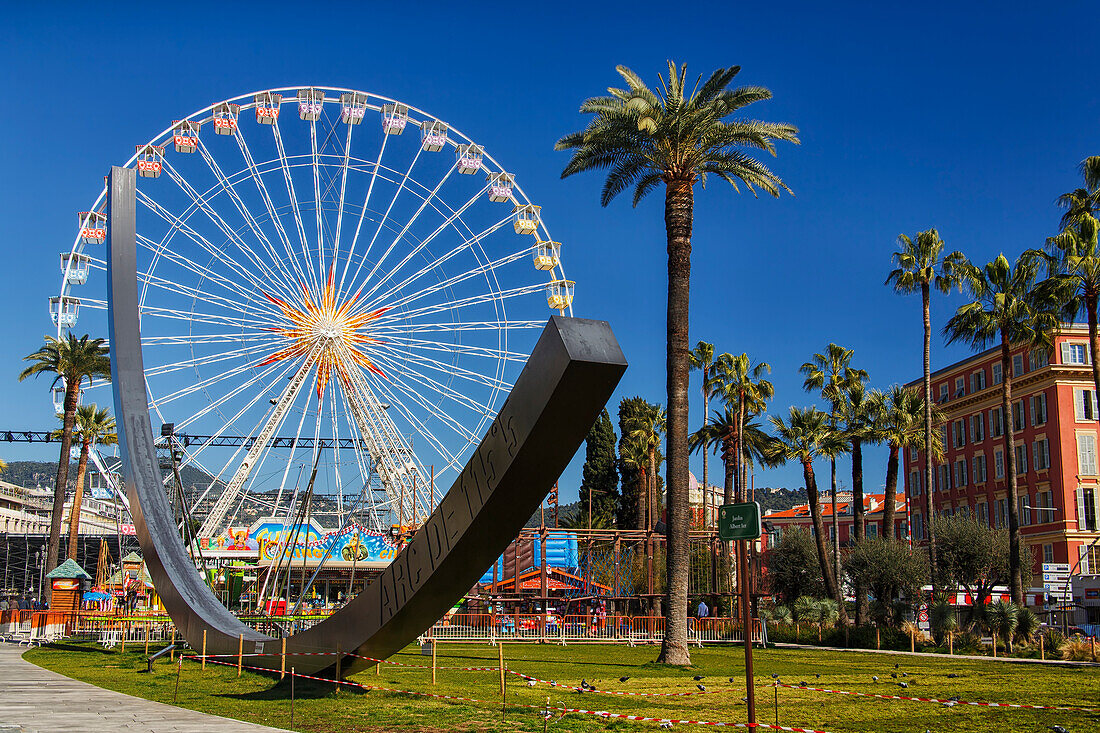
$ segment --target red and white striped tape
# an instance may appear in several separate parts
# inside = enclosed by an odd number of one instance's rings
[[[926,697],[913,697],[897,695],[889,695],[842,690],[838,690],[780,683],[780,687],[855,696],[894,700],[902,700],[933,703],[951,706],[958,705],[1030,709],[1056,710],[1086,712],[1095,712],[1099,709],[1068,706],[1050,706],[1026,704],[972,701],[957,699],[942,699]]]
[[[415,669],[432,669],[431,665],[415,665],[368,657],[348,652],[340,655],[347,657],[352,657],[376,663]],[[235,659],[239,656],[243,658],[280,656],[280,653],[244,653],[240,655],[234,654],[206,655],[207,660],[222,659]],[[462,667],[436,666],[435,670],[446,671],[499,671],[499,667]],[[287,652],[286,657],[311,656],[337,656],[332,652]],[[201,659],[202,654],[195,657]]]
[[[559,683],[555,681],[541,679],[512,670],[506,670],[511,674],[526,680],[549,685],[555,687],[587,693],[593,693],[624,696],[664,697],[705,695],[732,691],[730,690],[717,690],[651,693],[642,692],[602,690],[592,687],[584,688],[577,686]]]
[[[760,723],[755,724],[715,721],[661,718],[576,708],[558,708],[553,709],[558,712],[592,715],[608,719],[620,719],[638,722],[664,722],[676,724],[744,728],[759,728],[797,733],[828,733],[828,731],[807,728],[783,726]],[[396,689],[378,686],[366,685],[346,680],[336,680],[293,672],[293,676],[308,679],[371,690],[451,701],[465,702],[496,707],[499,703],[461,696]],[[546,706],[520,703],[508,703],[509,706],[535,710],[546,713]],[[237,666],[230,662],[214,660],[207,658],[211,663],[229,666]],[[264,672],[271,672],[266,669],[243,665],[242,668]],[[195,662],[201,661],[201,655],[182,657]]]

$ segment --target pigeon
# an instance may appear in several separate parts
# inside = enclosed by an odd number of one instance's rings
[[[949,673],[947,676],[947,678],[952,679],[957,678],[959,675],[955,673]]]
[[[877,675],[873,675],[872,678],[873,682],[876,683],[877,683],[879,679]]]
[[[747,697],[743,697],[742,696],[741,701],[747,703],[748,699]]]
[[[537,684],[536,680],[532,679],[527,681],[526,685],[529,687],[535,687]]]
[[[619,678],[619,682],[623,683],[627,682],[630,678],[629,676],[624,676]]]
[[[801,681],[799,684],[799,686],[804,688],[808,686],[808,683],[805,681]]]
[[[700,681],[705,678],[704,677],[703,675],[697,675],[693,677],[694,682],[695,681]]]
[[[776,673],[772,673],[771,675],[772,679],[778,679],[779,675]]]
[[[894,668],[895,670],[899,669],[900,665],[899,663],[895,663]]]
[[[701,684],[697,684],[697,689],[702,692],[706,692],[706,690],[705,686]]]
[[[1048,728],[1055,733],[1067,733],[1067,730],[1063,726],[1059,725],[1053,725]]]
[[[729,677],[731,678],[728,678],[731,684],[735,682],[735,680],[733,677]]]
[[[899,681],[898,686],[903,688],[907,688],[909,687],[908,683],[904,682],[900,682]]]
[[[890,674],[891,678],[896,679],[897,679],[898,675],[896,672]]]
[[[908,673],[904,672],[902,672],[902,677],[907,677],[909,676]]]
[[[671,722],[666,721],[660,723],[660,728],[664,730],[670,730],[674,727],[673,726]]]
[[[955,706],[957,703],[954,701],[950,701],[950,700],[943,703],[943,706],[949,708]]]
[[[814,675],[816,679],[820,679],[822,674],[818,673]]]
[[[580,685],[582,688],[587,689],[591,686],[587,683],[586,679],[582,678]]]

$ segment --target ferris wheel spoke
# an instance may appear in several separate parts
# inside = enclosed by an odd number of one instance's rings
[[[209,334],[197,335],[193,334],[181,335],[172,335],[142,336],[142,346],[182,346],[208,344],[240,344],[242,337],[241,331],[231,333],[225,334]],[[275,339],[277,335],[272,333],[254,335],[252,339],[260,337]]]
[[[150,400],[150,405],[162,406],[219,383],[232,378],[253,368],[252,364],[243,364],[186,386],[159,399]],[[239,385],[228,393],[203,408],[195,415],[185,420],[177,422],[177,427],[182,428],[214,409],[227,400],[235,396],[245,389],[251,387],[276,370],[277,363]]]
[[[458,462],[458,458],[453,454],[419,418],[400,401],[384,380],[376,378],[371,374],[364,374],[374,392],[387,398],[392,409],[396,409],[407,422],[448,462],[448,466],[453,466]]]
[[[205,282],[220,285],[230,292],[240,296],[241,300],[234,300],[227,297],[213,294],[209,290],[184,285],[175,279],[156,276],[149,271],[138,276],[142,281],[169,289],[186,296],[202,299],[214,303],[245,310],[245,301],[254,309],[273,315],[277,315],[270,301],[257,299],[250,293],[242,289],[233,281],[200,265],[181,255],[168,249],[160,251],[160,257],[199,276]],[[152,251],[154,244],[145,237],[138,235],[138,241]]]
[[[366,213],[369,209],[369,204],[381,167],[382,161],[390,135],[384,135],[377,159],[374,163],[368,188],[359,215],[356,227],[342,271],[337,292],[342,294],[346,276],[351,264]]]
[[[312,285],[314,294],[320,296],[321,290],[320,279],[324,276],[314,271],[313,262],[308,250],[307,238],[299,204],[284,145],[278,120],[275,120],[271,127],[284,179],[302,250],[302,257]]]
[[[314,203],[315,209],[318,258],[319,265],[318,272],[323,274],[326,270],[325,266],[324,245],[324,233],[322,225],[322,211],[321,200],[322,196],[320,184],[318,144],[316,126],[316,121],[310,121],[310,129],[312,173],[314,192]]]
[[[454,224],[488,189],[488,184],[469,199],[449,216],[434,230],[425,238],[417,242],[416,246],[410,249],[396,266],[390,268],[388,274],[377,281],[365,294],[364,299],[369,300],[377,291],[439,235]],[[364,282],[371,282],[388,255],[392,252],[396,245],[404,237],[397,237],[388,248],[366,277]]]
[[[380,218],[375,232],[365,250],[359,267],[361,267],[363,262],[368,260],[374,245],[386,222],[390,220],[390,214],[393,208],[409,180],[413,169],[423,151],[423,147],[418,147],[417,151],[412,160],[407,170],[403,176],[393,196],[384,213]],[[355,277],[358,277],[359,271],[358,269]],[[368,281],[372,275],[368,275]],[[424,199],[426,204],[428,199]],[[356,280],[353,276],[353,282]]]
[[[419,291],[403,296],[397,300],[387,304],[390,308],[396,308],[454,286],[479,275],[494,271],[511,263],[528,257],[530,250],[525,250],[508,254],[490,262],[479,262],[478,266],[435,283]],[[397,293],[426,274],[437,270],[440,266],[503,226],[502,221],[479,235],[475,239],[460,244],[428,265],[377,297],[366,309],[371,310],[381,303],[385,303],[387,298]]]
[[[381,325],[372,325],[370,333],[387,336],[398,333],[405,334],[434,333],[438,332],[449,333],[457,331],[487,331],[516,330],[540,328],[545,325],[545,321],[531,320],[499,320],[491,321],[449,322],[404,324],[397,322]],[[511,352],[524,359],[526,355]]]
[[[204,366],[238,358],[249,356],[253,358],[267,354],[274,350],[273,345],[249,345],[242,348],[211,355],[205,354],[189,359],[151,367],[146,367],[146,377],[160,376],[194,368],[200,365]]]
[[[340,243],[347,186],[347,178],[349,170],[349,163],[353,125],[348,124],[343,154],[343,160],[341,168],[339,200],[337,206],[337,218],[333,246],[333,262],[339,255]]]
[[[149,306],[143,306],[141,310],[142,317],[153,317],[171,320],[179,320],[197,323],[204,323],[239,327],[256,331],[264,331],[270,322],[263,320],[249,319],[196,311],[185,311],[174,309]]]
[[[411,382],[427,388],[430,392],[435,392],[459,405],[468,409],[479,415],[490,413],[490,407],[481,403],[469,396],[452,388],[425,374],[415,370],[403,369],[386,355],[375,353],[380,365],[384,371],[401,373]],[[454,374],[447,370],[442,370],[449,375]],[[389,369],[384,368],[388,363]]]
[[[287,258],[297,277],[299,283],[306,283],[306,275],[287,234],[262,175],[259,170],[246,139],[241,132],[239,126],[233,133],[251,177],[263,202],[270,220],[275,228]],[[299,288],[292,288],[295,292],[293,299],[299,303],[304,302]],[[283,258],[272,255],[273,261],[278,262]]]
[[[420,354],[414,354],[408,351],[400,351],[396,349],[377,349],[372,351],[372,354],[385,353],[390,363],[399,365],[405,363],[413,364],[428,369],[453,377],[457,377],[469,382],[485,386],[495,390],[510,388],[510,384],[500,379],[485,374],[461,367],[454,363],[442,362]]]
[[[492,292],[471,296],[441,303],[426,305],[419,308],[402,311],[391,311],[379,318],[379,322],[393,322],[405,319],[411,319],[448,311],[455,311],[489,302],[500,301],[510,298],[520,297],[545,290],[545,285],[537,284],[515,288],[508,290]],[[387,318],[391,312],[393,315]]]
[[[203,212],[211,221],[250,261],[270,278],[282,282],[288,289],[293,290],[292,283],[271,269],[268,265],[221,215],[210,202],[209,193],[217,189],[213,188],[205,194],[201,194],[190,185],[176,170],[172,165],[165,160],[164,169],[186,195],[192,199],[194,207]],[[225,181],[221,185],[235,205],[264,249],[270,251],[270,245],[260,229],[252,225],[246,208],[236,195],[235,190]],[[272,258],[273,263],[278,264],[278,258]]]
[[[426,398],[406,381],[401,373],[397,372],[388,374],[389,382],[399,390],[411,401],[419,405],[433,416],[449,427],[464,439],[470,441],[476,440],[480,437],[473,433],[452,416]]]

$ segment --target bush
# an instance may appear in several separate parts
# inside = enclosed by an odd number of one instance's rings
[[[1017,620],[1015,633],[1017,640],[1024,642],[1033,642],[1036,638],[1040,623],[1038,616],[1030,609],[1025,607],[1020,609]]]
[[[1012,640],[1016,630],[1021,609],[1018,605],[1010,601],[997,601],[989,607],[989,628],[1006,642],[1010,653],[1012,650]]]
[[[786,604],[792,604],[801,596],[819,597],[824,595],[824,586],[816,553],[815,541],[809,533],[801,529],[793,529],[784,532],[775,546],[768,550],[764,557],[767,570],[766,577],[773,595]]]
[[[1095,662],[1100,660],[1100,655],[1093,654],[1093,646],[1086,638],[1079,636],[1075,636],[1065,641],[1057,648],[1063,660],[1070,661],[1088,661]]]

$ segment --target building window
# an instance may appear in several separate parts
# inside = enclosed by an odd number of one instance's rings
[[[1075,416],[1077,421],[1089,421],[1097,419],[1097,403],[1096,396],[1093,390],[1087,389],[1074,389]]]
[[[1040,393],[1029,398],[1031,422],[1033,426],[1044,425],[1047,421],[1047,402],[1045,393]]]
[[[980,413],[976,415],[972,415],[969,419],[970,423],[971,441],[975,443],[984,441],[985,437],[985,428],[983,416]]]
[[[1029,355],[1029,370],[1032,371],[1047,366],[1049,358],[1048,353],[1045,349],[1033,349]]]
[[[990,420],[990,435],[993,437],[1000,437],[1004,435],[1004,421],[1001,407],[997,407],[989,410]]]
[[[1085,365],[1090,363],[1087,344],[1079,342],[1075,343],[1065,342],[1061,344],[1061,355],[1063,364],[1072,365]]]
[[[999,448],[994,451],[995,479],[1003,479],[1005,475],[1004,454],[1002,449]]]
[[[986,459],[984,455],[980,455],[973,458],[973,478],[975,484],[985,483],[987,479]]]
[[[946,423],[940,426],[941,438],[941,446],[945,448],[948,446],[948,426]]]
[[[965,381],[964,377],[960,376],[955,379],[955,390],[954,394],[955,398],[963,397],[965,393]]]
[[[952,424],[952,446],[957,449],[966,446],[966,431],[964,419],[957,419]]]
[[[1096,489],[1092,487],[1085,488],[1083,487],[1076,490],[1077,506],[1077,519],[1078,531],[1097,531],[1098,523],[1096,496]]]
[[[1012,357],[1012,369],[1014,378],[1024,375],[1024,363],[1023,354],[1017,354]]]
[[[1096,447],[1096,435],[1089,433],[1077,435],[1078,469],[1079,476],[1093,476],[1097,475]]]
[[[1027,526],[1031,524],[1031,511],[1027,508],[1029,505],[1029,497],[1027,493],[1025,493],[1018,496],[1018,518],[1021,526]]]
[[[1007,524],[1007,499],[997,499],[995,503],[995,527],[998,529],[1004,528]]]
[[[971,392],[973,393],[982,390],[986,387],[986,377],[984,369],[973,373],[972,373],[970,378],[971,384]]]
[[[1014,450],[1016,469],[1017,476],[1027,473],[1027,456],[1026,445],[1021,444],[1014,446]]]
[[[912,515],[913,533],[914,537],[921,540],[924,539],[924,526],[922,514],[917,513]]]
[[[998,362],[993,364],[991,368],[992,374],[992,381],[993,385],[1001,384],[1002,380],[1002,364]]]
[[[956,487],[962,487],[967,485],[967,467],[965,459],[958,459],[955,464],[955,483]]]
[[[1014,431],[1022,431],[1026,426],[1024,415],[1024,402],[1022,399],[1013,403],[1012,407],[1013,425]]]
[[[940,389],[939,402],[942,403],[946,402],[948,399],[949,390],[949,386],[946,382],[940,385]]]
[[[938,484],[937,489],[940,491],[947,491],[951,489],[951,475],[949,467],[946,465],[938,466]]]
[[[912,471],[910,474],[910,490],[916,494],[921,494],[920,475],[921,475],[919,471]]]
[[[1049,449],[1049,441],[1045,438],[1040,440],[1035,441],[1033,445],[1033,457],[1034,467],[1036,471],[1042,471],[1050,468]]]
[[[877,523],[873,522],[868,522],[866,525],[866,533],[868,537],[878,537],[878,527]]]
[[[1037,523],[1047,523],[1055,521],[1055,514],[1053,500],[1053,490],[1040,491],[1038,495],[1039,506],[1042,510],[1038,512]]]
[[[985,501],[978,503],[975,507],[975,517],[978,522],[984,526],[988,526],[989,522],[988,511],[988,505]]]
[[[1042,545],[1043,557],[1043,563],[1054,563],[1054,551],[1053,544],[1048,544]]]

